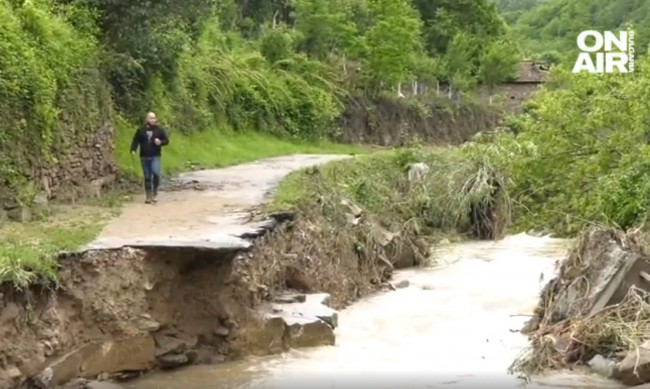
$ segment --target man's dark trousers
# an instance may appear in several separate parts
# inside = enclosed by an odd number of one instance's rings
[[[160,183],[161,167],[161,156],[156,156],[154,157],[141,157],[141,163],[142,169],[144,176],[144,183],[145,191],[149,197],[151,194],[155,197],[158,193],[158,188]]]

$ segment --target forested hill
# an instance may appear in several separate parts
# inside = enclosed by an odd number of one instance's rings
[[[647,51],[647,47],[650,42],[650,1],[642,0],[494,0],[506,20],[513,28],[514,35],[529,53],[540,55],[545,53],[551,56],[576,55],[577,51],[575,39],[580,31],[587,30],[614,30],[625,29],[629,22],[635,31],[635,49],[637,53],[643,53]]]

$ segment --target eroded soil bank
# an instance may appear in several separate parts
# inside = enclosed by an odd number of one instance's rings
[[[508,367],[527,342],[526,337],[517,331],[533,312],[540,289],[555,273],[554,262],[563,258],[570,241],[566,240],[517,234],[498,241],[476,241],[439,245],[434,252],[436,266],[402,270],[394,274],[394,282],[402,288],[370,296],[340,311],[336,346],[293,350],[281,356],[253,357],[214,366],[197,366],[176,371],[152,374],[124,385],[130,389],[192,389],[323,388],[413,389],[436,388],[584,388],[595,389],[616,388],[620,385],[583,370],[566,371],[534,378],[529,384],[508,373]]]
[[[1,296],[0,325],[0,387],[54,387],[65,384],[80,385],[74,378],[127,379],[153,369],[167,369],[195,363],[216,363],[250,354],[276,353],[294,347],[333,344],[336,315],[330,307],[340,308],[386,285],[394,268],[420,263],[426,255],[426,246],[413,237],[392,233],[373,222],[354,203],[339,204],[344,220],[342,224],[322,223],[303,215],[276,214],[267,222],[236,226],[230,223],[230,234],[217,235],[215,240],[196,239],[219,229],[219,222],[197,211],[193,214],[210,220],[185,224],[187,228],[167,238],[152,234],[144,239],[135,237],[133,242],[103,236],[85,252],[61,255],[60,288],[55,291],[34,289],[19,292],[5,287]],[[238,200],[238,206],[232,207],[218,201],[222,218],[241,213],[246,201],[233,193],[243,193],[253,181],[255,200],[259,191],[264,195],[285,174],[304,165],[293,160],[280,159],[266,169],[277,172],[262,174],[255,179],[234,173],[225,174],[238,192],[227,191],[220,194]],[[205,197],[219,197],[219,189],[202,191]],[[302,298],[286,296],[287,289],[302,293]],[[122,230],[109,225],[107,231]]]

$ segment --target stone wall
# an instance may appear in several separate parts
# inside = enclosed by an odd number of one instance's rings
[[[113,158],[114,144],[113,138],[114,134],[113,126],[108,122],[104,122],[95,133],[85,139],[73,138],[69,140],[71,144],[57,145],[59,150],[54,161],[31,161],[32,168],[28,178],[35,186],[37,194],[32,204],[20,205],[15,193],[0,184],[0,221],[7,218],[19,221],[25,221],[31,218],[30,208],[40,206],[50,200],[54,199],[73,202],[82,198],[99,197],[102,187],[109,185],[114,181],[117,175],[117,169]]]
[[[62,192],[73,188],[84,188],[91,182],[98,186],[111,180],[116,173],[116,168],[113,157],[114,145],[113,138],[114,132],[111,123],[103,123],[94,134],[81,144],[73,145],[58,156],[58,164],[42,167],[35,171],[33,177],[36,181],[41,183],[43,192],[50,198],[62,197]]]

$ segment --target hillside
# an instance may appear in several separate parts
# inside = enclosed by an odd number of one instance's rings
[[[619,0],[615,1],[595,0],[494,0],[504,17],[512,27],[514,35],[529,54],[535,54],[541,57],[545,54],[557,57],[569,55],[574,59],[577,52],[575,40],[579,32],[584,30],[615,31],[626,28],[629,24],[635,31],[635,47],[637,54],[645,53],[650,40],[650,3],[644,0]]]

